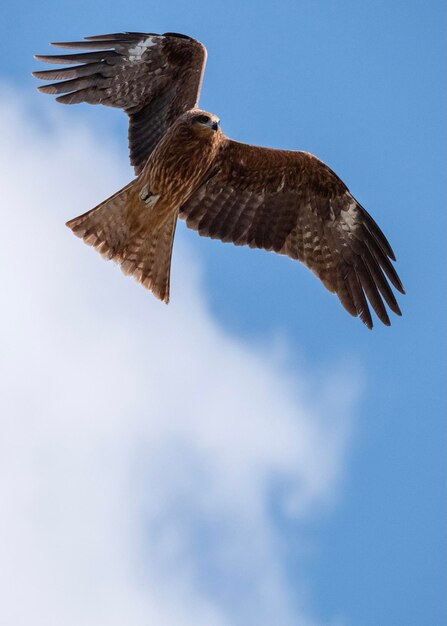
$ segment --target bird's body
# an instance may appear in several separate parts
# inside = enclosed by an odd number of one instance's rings
[[[191,110],[184,114],[173,123],[149,157],[138,179],[138,184],[149,189],[152,195],[159,196],[156,213],[161,213],[161,206],[169,212],[178,211],[183,204],[197,187],[215,157],[220,145],[222,134],[216,117],[199,110]],[[202,116],[210,120],[209,124],[193,123]],[[211,126],[214,122],[217,126],[214,131]]]
[[[37,77],[68,80],[41,89],[49,93],[70,92],[58,98],[68,103],[85,101],[123,107],[130,117],[129,138],[131,157],[137,176],[135,180],[94,209],[68,223],[74,232],[109,258],[119,263],[125,273],[132,275],[164,301],[168,302],[171,256],[177,218],[181,217],[200,234],[232,243],[274,251],[304,262],[340,300],[349,313],[359,316],[370,329],[373,325],[367,298],[383,323],[390,324],[384,301],[398,315],[400,310],[388,281],[403,294],[403,287],[391,262],[395,257],[390,245],[381,230],[336,174],[320,160],[307,152],[276,150],[236,142],[222,134],[216,115],[196,109],[206,56],[203,44],[184,36],[168,34],[162,36],[137,33],[100,36],[86,42],[62,44],[72,48],[98,47],[105,52],[38,58],[59,63],[84,61],[84,65],[60,71],[36,72]]]

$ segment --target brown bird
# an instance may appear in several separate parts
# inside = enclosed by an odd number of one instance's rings
[[[397,315],[401,313],[389,282],[403,294],[403,286],[391,262],[395,257],[390,245],[375,221],[355,199],[338,176],[320,160],[307,152],[276,150],[235,142],[221,133],[219,117],[197,108],[207,51],[200,42],[182,35],[170,33],[163,34],[123,33],[89,38],[85,41],[55,45],[72,48],[94,48],[94,52],[52,56],[37,56],[39,60],[56,63],[83,63],[68,69],[34,72],[38,78],[64,81],[38,88],[46,93],[65,94],[56,98],[63,103],[90,102],[123,108],[130,115],[129,138],[131,159],[137,178],[94,209],[68,222],[69,227],[104,256],[120,264],[124,272],[134,276],[160,299],[168,303],[171,259],[176,223],[179,216],[202,235],[241,245],[270,250],[300,260],[318,276],[329,291],[336,293],[348,313],[361,318],[370,329],[373,325],[367,299],[383,324],[390,324],[384,300]]]

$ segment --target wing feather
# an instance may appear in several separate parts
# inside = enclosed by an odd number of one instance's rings
[[[65,104],[81,103],[100,104],[124,109],[129,116],[129,142],[131,162],[137,174],[141,171],[148,157],[171,123],[180,115],[198,104],[203,74],[206,61],[206,49],[201,43],[187,36],[171,33],[160,35],[152,33],[128,32],[88,37],[79,42],[59,42],[52,44],[58,47],[76,51],[68,54],[37,55],[36,59],[43,62],[62,65],[77,65],[67,68],[37,71],[32,74],[38,79],[61,81],[39,87],[40,92],[58,95],[57,100]]]
[[[101,62],[99,63],[109,62],[113,60],[118,60],[120,56],[115,50],[106,50],[105,51],[82,53],[78,53],[59,55],[35,55],[36,60],[52,64],[69,65],[77,62],[82,63]]]
[[[374,326],[368,302],[384,325],[390,325],[390,320],[384,303],[399,316],[401,312],[388,281],[400,292],[405,293],[402,284],[391,262],[395,257],[389,242],[375,221],[355,199],[341,180],[329,167],[308,153],[273,150],[238,143],[224,138],[220,151],[205,180],[180,210],[180,214],[191,228],[198,230],[201,235],[220,239],[226,242],[274,251],[302,261],[320,278],[327,289],[337,294],[342,304],[351,315],[359,316],[370,329]]]

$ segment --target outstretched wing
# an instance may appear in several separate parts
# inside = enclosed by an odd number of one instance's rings
[[[388,326],[390,322],[383,299],[396,314],[402,315],[388,280],[403,294],[403,286],[391,262],[395,257],[390,245],[377,224],[355,199],[344,184],[332,170],[309,153],[274,150],[247,145],[225,139],[218,155],[201,187],[193,194],[182,208],[180,214],[191,228],[197,229],[200,235],[218,238],[226,242],[274,251],[302,261],[321,279],[327,289],[337,294],[341,302],[350,314],[360,317],[370,329],[373,325],[367,299],[382,322]]]
[[[82,42],[53,43],[57,47],[75,49],[75,53],[60,55],[36,55],[37,59],[47,63],[77,65],[73,67],[32,72],[34,76],[44,80],[61,81],[39,87],[40,91],[50,94],[59,94],[57,101],[67,104],[86,102],[92,104],[101,104],[124,109],[129,116],[129,142],[131,162],[137,174],[141,171],[148,157],[171,123],[181,114],[197,105],[207,56],[205,47],[198,41],[183,35],[173,33],[157,34],[127,32],[85,38]]]

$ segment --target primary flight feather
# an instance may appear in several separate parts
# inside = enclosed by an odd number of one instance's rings
[[[135,180],[94,209],[67,223],[71,229],[105,256],[118,262],[125,273],[133,275],[159,298],[168,302],[172,248],[177,218],[181,217],[202,235],[241,245],[271,250],[301,261],[313,271],[330,291],[336,293],[346,310],[372,328],[373,324],[368,301],[383,324],[390,325],[385,303],[396,315],[401,313],[390,283],[403,294],[404,289],[392,263],[395,256],[385,236],[373,219],[352,195],[338,176],[320,160],[307,152],[276,150],[236,142],[223,135],[218,116],[197,109],[207,50],[200,42],[180,34],[121,33],[88,38],[84,41],[55,44],[62,47],[92,51],[50,56],[37,56],[38,60],[61,64],[81,63],[74,67],[33,73],[37,78],[62,81],[39,87],[44,93],[60,94],[58,100],[65,103],[87,102],[123,108],[129,116],[129,141],[131,161],[138,176]]]

